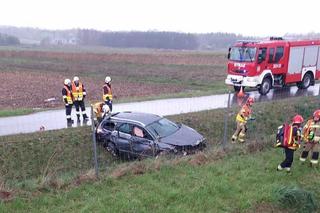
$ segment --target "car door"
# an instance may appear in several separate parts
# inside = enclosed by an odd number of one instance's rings
[[[131,153],[131,146],[130,142],[132,137],[131,132],[132,134],[132,124],[128,123],[123,123],[119,125],[117,129],[117,137],[114,138],[118,151],[119,149],[119,152]]]
[[[153,156],[157,153],[155,153],[154,144],[153,138],[150,135],[143,127],[137,126],[133,126],[132,136],[131,141],[131,149],[133,153],[136,157],[144,157]]]
[[[115,122],[109,119],[107,120],[105,120],[102,124],[101,122],[101,127],[98,128],[98,132],[99,138],[101,141],[108,142],[110,141],[110,137],[112,132],[114,131],[116,124]]]
[[[260,68],[259,69],[260,71],[258,72],[262,72],[262,71],[267,68],[266,58],[267,54],[267,47],[260,47],[258,51],[258,64]]]

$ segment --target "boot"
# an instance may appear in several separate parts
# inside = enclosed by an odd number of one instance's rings
[[[244,137],[245,139],[245,134],[240,132],[238,139],[238,140],[240,143],[244,143],[245,141]]]
[[[83,121],[86,122],[89,120],[88,116],[85,114],[83,114]]]
[[[67,118],[67,126],[70,127],[71,127],[74,122],[70,117],[68,120]]]
[[[77,123],[80,123],[81,122],[80,117],[80,115],[77,115]]]
[[[305,162],[308,156],[308,151],[303,151],[301,154],[300,159],[298,159],[302,162]]]
[[[232,141],[232,143],[236,143],[237,137],[236,135],[233,135],[231,139]]]
[[[310,161],[311,165],[311,167],[316,167],[318,163],[319,156],[319,152],[313,152],[312,155],[312,157]]]

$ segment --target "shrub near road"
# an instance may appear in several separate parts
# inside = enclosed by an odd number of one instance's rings
[[[0,109],[11,108],[29,108],[36,107],[45,108],[61,106],[61,90],[64,78],[71,78],[75,75],[79,76],[87,88],[89,101],[101,100],[102,89],[103,81],[106,75],[110,75],[113,79],[113,87],[114,93],[118,98],[115,102],[122,100],[171,97],[178,96],[186,96],[206,94],[214,92],[217,93],[227,91],[223,81],[225,77],[225,55],[221,53],[207,52],[159,51],[148,51],[124,52],[120,50],[118,53],[108,51],[96,53],[94,47],[90,50],[86,50],[82,52],[60,52],[47,50],[37,51],[28,51],[19,49],[15,50],[0,50],[0,82],[1,86],[0,91]],[[58,101],[48,104],[43,100],[55,97]]]
[[[296,113],[301,113],[306,119],[319,105],[319,100],[315,97],[302,97],[267,103],[258,103],[254,105],[253,109],[256,114],[256,122],[249,124],[248,145],[231,145],[226,147],[226,151],[219,150],[219,145],[223,137],[223,119],[225,110],[221,109],[175,116],[169,118],[186,124],[196,129],[208,138],[209,147],[205,153],[187,157],[168,160],[146,160],[140,162],[113,164],[113,170],[107,170],[107,177],[102,177],[100,181],[83,185],[76,189],[68,187],[63,176],[64,168],[68,168],[76,174],[83,171],[86,167],[90,167],[90,163],[83,167],[77,167],[75,163],[91,157],[90,129],[71,129],[24,135],[25,140],[17,136],[1,137],[2,143],[16,140],[34,144],[38,143],[37,138],[42,138],[43,142],[48,143],[48,149],[45,155],[41,154],[38,145],[28,144],[27,148],[13,145],[15,152],[6,152],[5,164],[1,162],[2,167],[1,174],[5,171],[10,171],[7,186],[13,190],[17,187],[23,191],[28,189],[18,182],[27,183],[23,179],[23,171],[34,172],[31,176],[38,177],[47,165],[48,160],[57,149],[53,147],[64,147],[64,155],[60,155],[61,160],[52,162],[49,168],[53,172],[58,167],[62,172],[55,183],[67,186],[57,190],[48,188],[48,192],[41,193],[27,201],[20,198],[19,189],[15,193],[16,199],[6,204],[0,204],[0,211],[7,212],[25,211],[32,212],[44,211],[73,212],[83,211],[134,212],[196,212],[281,212],[280,208],[294,207],[298,210],[315,208],[309,203],[320,199],[319,176],[319,168],[312,169],[298,162],[299,150],[295,156],[292,174],[288,176],[285,172],[276,172],[276,166],[283,158],[282,149],[271,149],[275,134],[275,130],[278,125],[289,119]],[[279,205],[279,200],[283,199],[283,195],[302,198],[299,205],[291,206],[290,202]],[[235,113],[239,109],[233,108],[229,120],[229,126],[233,127]],[[99,146],[100,154],[105,156],[104,161],[113,162]],[[40,188],[34,186],[32,190],[34,195]],[[229,139],[234,129],[229,129]],[[39,153],[32,158],[31,153]],[[42,166],[36,162],[45,162]],[[33,169],[28,170],[27,164]],[[28,162],[22,164],[23,159]],[[16,164],[25,166],[12,166]],[[80,134],[79,130],[85,130]],[[16,180],[11,182],[12,177]],[[73,178],[69,175],[69,180]]]

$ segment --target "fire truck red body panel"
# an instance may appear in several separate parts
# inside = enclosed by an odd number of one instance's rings
[[[285,40],[275,39],[277,40],[255,41],[239,41],[229,50],[227,67],[228,75],[225,81],[226,84],[235,86],[236,87],[258,87],[261,94],[265,94],[274,86],[282,86],[296,82],[299,88],[306,88],[314,84],[314,81],[320,78],[320,40]]]

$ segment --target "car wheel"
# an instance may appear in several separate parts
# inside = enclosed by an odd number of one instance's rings
[[[262,95],[266,95],[270,90],[272,86],[271,79],[270,77],[265,77],[267,78],[264,78],[259,88],[259,93]]]
[[[107,147],[107,152],[108,150],[111,154],[111,155],[115,157],[118,156],[118,151],[114,143],[112,142],[110,142],[108,143],[106,149]]]
[[[302,81],[297,83],[297,87],[300,89],[307,89],[311,84],[313,80],[313,76],[309,73],[305,74],[302,80]]]

